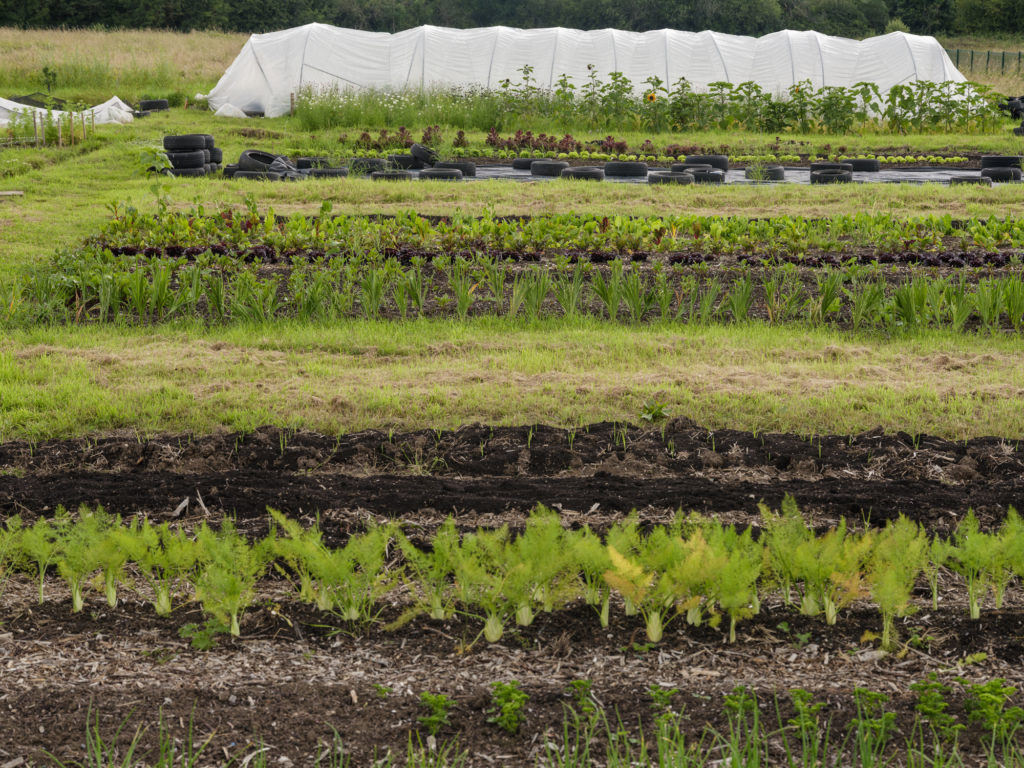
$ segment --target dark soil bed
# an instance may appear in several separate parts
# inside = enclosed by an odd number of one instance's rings
[[[267,531],[267,506],[310,520],[319,514],[333,540],[372,516],[432,527],[450,514],[464,527],[518,525],[537,503],[558,509],[572,523],[601,530],[634,508],[647,522],[664,522],[678,511],[693,511],[744,524],[755,522],[760,502],[776,509],[789,493],[817,526],[832,526],[841,516],[879,526],[903,513],[934,533],[948,533],[971,507],[986,527],[1000,524],[1009,506],[1024,507],[1024,451],[1017,441],[991,437],[956,443],[923,435],[869,433],[853,436],[807,436],[705,430],[678,418],[658,430],[603,423],[570,431],[548,427],[492,427],[472,424],[455,430],[391,434],[373,430],[337,437],[267,428],[247,434],[165,436],[141,442],[135,436],[36,443],[0,443],[0,515],[20,514],[28,522],[57,508],[101,504],[111,513],[168,519],[186,498],[181,518],[234,515],[246,532],[261,536]]]

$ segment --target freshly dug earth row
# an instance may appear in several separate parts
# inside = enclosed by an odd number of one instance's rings
[[[698,512],[741,524],[756,523],[759,502],[776,509],[789,493],[816,527],[832,526],[841,516],[879,526],[903,513],[934,533],[948,533],[971,507],[987,528],[1000,524],[1009,506],[1024,508],[1024,446],[999,437],[953,442],[932,437],[874,432],[853,436],[802,436],[701,429],[685,419],[668,421],[663,431],[603,423],[580,428],[466,426],[453,431],[424,431],[401,434],[370,431],[336,437],[266,428],[245,435],[165,436],[141,442],[133,437],[0,444],[0,515],[20,514],[26,522],[64,507],[101,504],[111,513],[169,519],[185,498],[189,502],[181,517],[234,515],[249,535],[266,533],[268,505],[293,516],[329,521],[328,538],[342,537],[371,518],[391,518],[430,528],[452,514],[462,527],[519,525],[538,502],[560,510],[569,523],[603,529],[635,508],[646,522],[665,522],[678,510]]]
[[[367,627],[331,626],[331,618],[287,599],[261,601],[243,620],[241,640],[220,639],[211,651],[196,651],[177,635],[184,624],[203,620],[197,609],[186,605],[164,620],[132,598],[113,610],[91,597],[84,612],[73,616],[65,599],[34,606],[34,587],[17,582],[0,603],[0,758],[45,763],[44,750],[64,760],[82,759],[87,722],[97,723],[104,742],[125,748],[139,726],[147,726],[138,755],[155,748],[161,717],[171,738],[186,739],[191,725],[195,745],[212,737],[205,764],[218,764],[269,747],[268,763],[311,766],[337,731],[354,765],[367,765],[390,750],[403,758],[412,733],[427,738],[419,696],[424,692],[447,694],[455,704],[438,737],[468,751],[468,765],[533,766],[544,753],[545,744],[560,745],[566,706],[578,706],[568,688],[573,681],[591,681],[593,698],[614,723],[616,716],[633,732],[642,720],[649,739],[654,714],[648,688],[678,689],[670,699],[693,743],[708,724],[726,733],[725,698],[738,684],[748,686],[760,699],[761,716],[773,731],[795,714],[786,691],[800,687],[825,704],[821,722],[831,721],[833,734],[844,734],[855,713],[853,693],[857,686],[889,695],[899,731],[891,747],[897,754],[912,731],[915,699],[908,686],[933,674],[952,688],[949,712],[969,727],[960,737],[968,765],[983,753],[983,730],[967,720],[960,677],[979,684],[1000,677],[1019,687],[1024,683],[1024,611],[1018,601],[1003,611],[985,611],[979,621],[969,621],[962,605],[924,611],[897,625],[905,646],[899,654],[881,654],[866,633],[878,631],[878,612],[856,607],[843,612],[834,628],[775,602],[763,605],[761,614],[740,624],[738,644],[725,644],[724,628],[689,627],[676,618],[657,647],[645,645],[642,620],[624,617],[616,604],[610,628],[601,629],[591,609],[578,606],[539,616],[530,628],[509,628],[501,642],[489,645],[478,637],[480,621],[470,617],[435,623],[421,617],[392,632],[377,624]],[[491,683],[518,680],[529,698],[521,731],[513,736],[491,723]],[[603,763],[603,725],[594,746]]]

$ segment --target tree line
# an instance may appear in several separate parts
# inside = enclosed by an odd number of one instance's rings
[[[113,28],[212,29],[243,32],[264,32],[315,22],[368,30],[393,32],[424,24],[466,28],[480,26],[504,25],[524,28],[560,26],[584,29],[613,28],[639,31],[664,28],[760,35],[782,29],[812,29],[828,34],[859,38],[898,29],[919,34],[978,33],[1006,36],[1024,31],[1024,0],[637,0],[628,4],[617,0],[435,0],[0,0],[0,25],[24,27]]]

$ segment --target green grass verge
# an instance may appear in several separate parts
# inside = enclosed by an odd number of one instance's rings
[[[310,428],[331,434],[370,428],[450,428],[464,423],[577,425],[602,419],[635,423],[647,400],[664,402],[673,416],[686,416],[707,427],[816,433],[851,433],[879,427],[958,439],[983,435],[1024,436],[1024,341],[1018,338],[957,335],[935,332],[894,339],[804,328],[769,328],[756,324],[726,327],[626,326],[593,320],[516,323],[498,319],[482,319],[465,323],[426,320],[407,323],[352,321],[326,327],[277,322],[273,327],[177,328],[68,327],[10,332],[0,343],[0,439],[62,437],[127,430],[146,434],[184,430],[205,434],[222,428],[248,430],[263,424]]]

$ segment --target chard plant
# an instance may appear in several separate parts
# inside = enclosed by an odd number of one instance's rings
[[[232,636],[240,636],[240,617],[255,598],[255,584],[265,570],[267,562],[263,549],[251,546],[237,531],[231,520],[225,520],[219,531],[214,531],[203,522],[197,534],[199,569],[193,573],[195,593],[204,610],[224,626],[228,626]]]
[[[907,614],[912,591],[918,576],[924,568],[928,557],[929,545],[924,532],[918,524],[900,515],[896,522],[890,522],[876,540],[871,557],[868,576],[872,597],[882,613],[883,625],[881,645],[884,650],[891,650],[895,647],[894,629],[895,617]]]
[[[153,591],[153,606],[158,616],[169,616],[173,610],[172,599],[180,583],[190,579],[198,558],[198,545],[180,529],[171,529],[166,522],[154,527],[149,520],[144,520],[137,533],[138,541],[135,562],[145,580]]]

